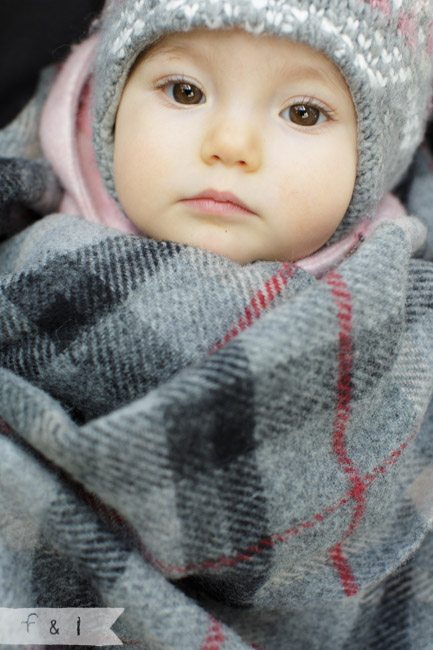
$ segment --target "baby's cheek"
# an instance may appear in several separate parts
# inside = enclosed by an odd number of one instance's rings
[[[342,207],[341,201],[335,201],[327,186],[320,182],[315,183],[298,181],[296,187],[288,183],[280,184],[279,193],[279,199],[282,209],[280,213],[279,223],[274,234],[280,241],[275,240],[278,246],[285,246],[291,260],[295,261],[313,253],[326,243],[335,231],[344,215],[345,211]]]
[[[290,215],[292,219],[297,219],[298,215],[301,216],[310,212],[313,203],[311,194],[307,186],[298,178],[294,176],[289,176],[281,181],[278,185],[277,190],[278,208]]]

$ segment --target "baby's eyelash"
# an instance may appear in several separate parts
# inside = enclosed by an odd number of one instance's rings
[[[163,87],[176,83],[193,83],[193,81],[182,75],[175,75],[173,76],[165,77],[161,79],[157,80],[152,84],[155,89],[165,88]]]
[[[298,105],[304,105],[313,107],[317,109],[322,113],[329,119],[336,119],[336,111],[332,109],[314,97],[305,96],[299,99],[293,100],[287,108]]]

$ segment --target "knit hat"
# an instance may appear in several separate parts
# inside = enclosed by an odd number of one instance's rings
[[[358,119],[358,169],[353,196],[349,208],[332,241],[347,233],[360,218],[372,216],[380,199],[402,179],[422,138],[431,104],[433,49],[433,0],[149,0],[107,0],[102,16],[100,44],[95,66],[94,142],[98,164],[107,187],[112,195],[116,196],[113,178],[113,127],[122,92],[131,67],[142,51],[168,33],[189,31],[196,28],[219,29],[240,28],[257,35],[264,33],[303,42],[323,52],[341,71],[351,92]]]

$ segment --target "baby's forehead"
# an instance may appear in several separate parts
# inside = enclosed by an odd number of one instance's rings
[[[275,35],[267,34],[255,35],[241,29],[208,30],[203,28],[185,32],[177,32],[165,35],[142,52],[135,65],[151,63],[156,60],[180,61],[189,59],[211,67],[217,67],[220,59],[229,57],[234,65],[243,55],[250,58],[253,51],[261,68],[267,67],[275,73],[305,80],[319,80],[345,93],[349,90],[340,69],[322,52],[313,48],[306,43]]]
[[[324,54],[307,43],[276,35],[265,33],[257,35],[240,28],[221,29],[215,30],[203,28],[199,28],[186,32],[175,32],[166,34],[144,49],[141,55],[148,59],[161,55],[182,56],[198,56],[202,58],[209,52],[224,53],[234,57],[239,55],[239,50],[244,46],[249,45],[261,51],[266,60],[285,60],[289,54],[317,59],[318,65],[322,59],[334,66],[333,62],[328,59]]]

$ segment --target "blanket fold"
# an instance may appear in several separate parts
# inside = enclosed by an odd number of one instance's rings
[[[53,599],[124,607],[123,638],[149,650],[160,648],[209,650],[212,638],[219,638],[217,648],[287,648],[288,623],[301,606],[305,609],[290,635],[293,647],[333,648],[358,647],[353,636],[364,619],[364,640],[377,634],[380,623],[371,617],[367,606],[372,590],[383,595],[387,579],[425,543],[430,531],[433,445],[425,419],[433,388],[431,292],[433,273],[430,262],[411,258],[426,234],[420,222],[406,217],[383,222],[338,268],[319,279],[295,265],[268,262],[241,266],[200,249],[123,234],[64,215],[52,215],[0,245],[0,414],[3,421],[1,468],[3,518],[15,520],[18,531],[27,520],[27,566],[10,596],[17,607],[24,598],[40,598],[36,580],[44,554],[70,568],[70,585],[49,581]],[[312,624],[320,611],[326,612],[331,627],[316,640],[317,626]],[[2,566],[18,562],[14,546],[1,555]],[[27,465],[19,493],[10,491]],[[346,620],[337,630],[331,623],[337,614]]]

